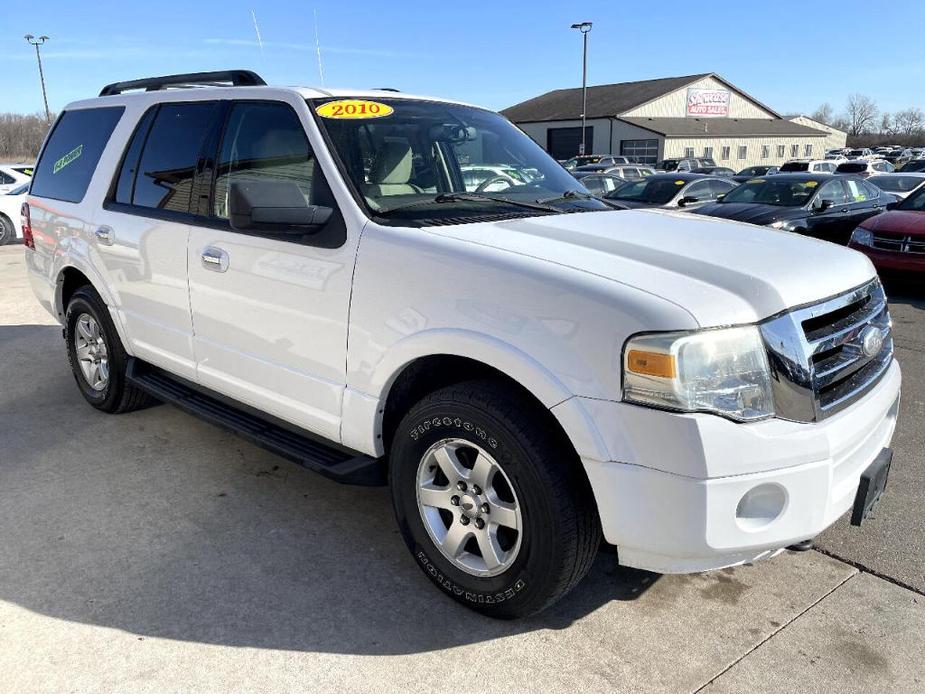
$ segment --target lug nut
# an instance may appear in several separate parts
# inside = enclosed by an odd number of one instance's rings
[[[480,529],[480,530],[484,528],[485,524],[485,521],[481,518],[476,518],[475,520],[475,524],[476,528]]]
[[[483,503],[481,506],[481,512],[486,514],[490,513],[490,507],[488,503]]]
[[[477,485],[473,485],[472,490],[475,495],[480,495],[482,492],[481,488]]]
[[[465,515],[461,515],[460,520],[461,524],[465,526],[469,524],[470,522],[470,518]]]
[[[465,492],[467,488],[467,484],[463,481],[459,481],[457,484],[457,490]]]
[[[450,500],[452,505],[457,506],[460,504],[460,500],[459,496],[453,495]]]

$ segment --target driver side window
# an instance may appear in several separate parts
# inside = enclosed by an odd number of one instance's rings
[[[712,199],[715,197],[712,193],[711,188],[710,181],[700,181],[690,186],[684,193],[683,197],[691,197],[695,198],[699,201],[703,201]]]
[[[815,200],[831,200],[833,206],[846,204],[848,200],[843,184],[841,180],[832,180],[824,184],[820,189]]]

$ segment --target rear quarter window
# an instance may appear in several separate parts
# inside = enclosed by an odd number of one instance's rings
[[[64,112],[55,124],[36,167],[31,188],[31,195],[46,198],[77,203],[83,200],[102,153],[115,127],[124,112],[124,107],[94,108]]]

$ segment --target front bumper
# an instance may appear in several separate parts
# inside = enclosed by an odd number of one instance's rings
[[[599,426],[605,413],[621,424],[618,428],[621,439],[608,442],[608,449],[621,452],[614,463],[582,458],[593,489],[607,542],[618,546],[621,564],[663,573],[688,573],[730,566],[772,556],[790,544],[816,536],[852,508],[861,475],[892,438],[898,412],[901,375],[895,360],[877,386],[851,407],[821,422],[809,424],[774,419],[750,424],[735,424],[714,416],[673,414],[619,403],[588,403]]]

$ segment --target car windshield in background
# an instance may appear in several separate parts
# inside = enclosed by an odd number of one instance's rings
[[[605,195],[606,199],[636,201],[655,204],[666,204],[672,200],[678,192],[688,181],[678,180],[671,178],[649,178],[636,181],[629,182],[614,191]]]
[[[787,162],[781,166],[779,170],[781,173],[792,172],[807,172],[809,169],[809,162]]]
[[[906,193],[911,191],[925,183],[925,177],[919,176],[885,175],[873,176],[867,180],[883,190],[889,192]]]
[[[502,116],[486,110],[456,104],[391,98],[372,101],[352,100],[311,100],[320,127],[327,133],[345,169],[346,177],[371,215],[379,218],[425,225],[448,219],[464,222],[469,218],[499,217],[610,209],[600,201],[589,198],[582,184],[546,154],[536,143]]]
[[[754,179],[744,183],[731,191],[722,199],[721,203],[750,203],[789,207],[795,207],[803,205],[808,201],[819,185],[819,181],[807,180]]]
[[[925,212],[925,186],[910,195],[895,208],[897,209]]]
[[[856,163],[844,163],[838,166],[837,171],[839,173],[858,173],[867,171],[868,166],[866,162],[858,162]]]
[[[26,193],[30,183],[26,183],[11,190],[6,194],[11,196],[20,195]]]

